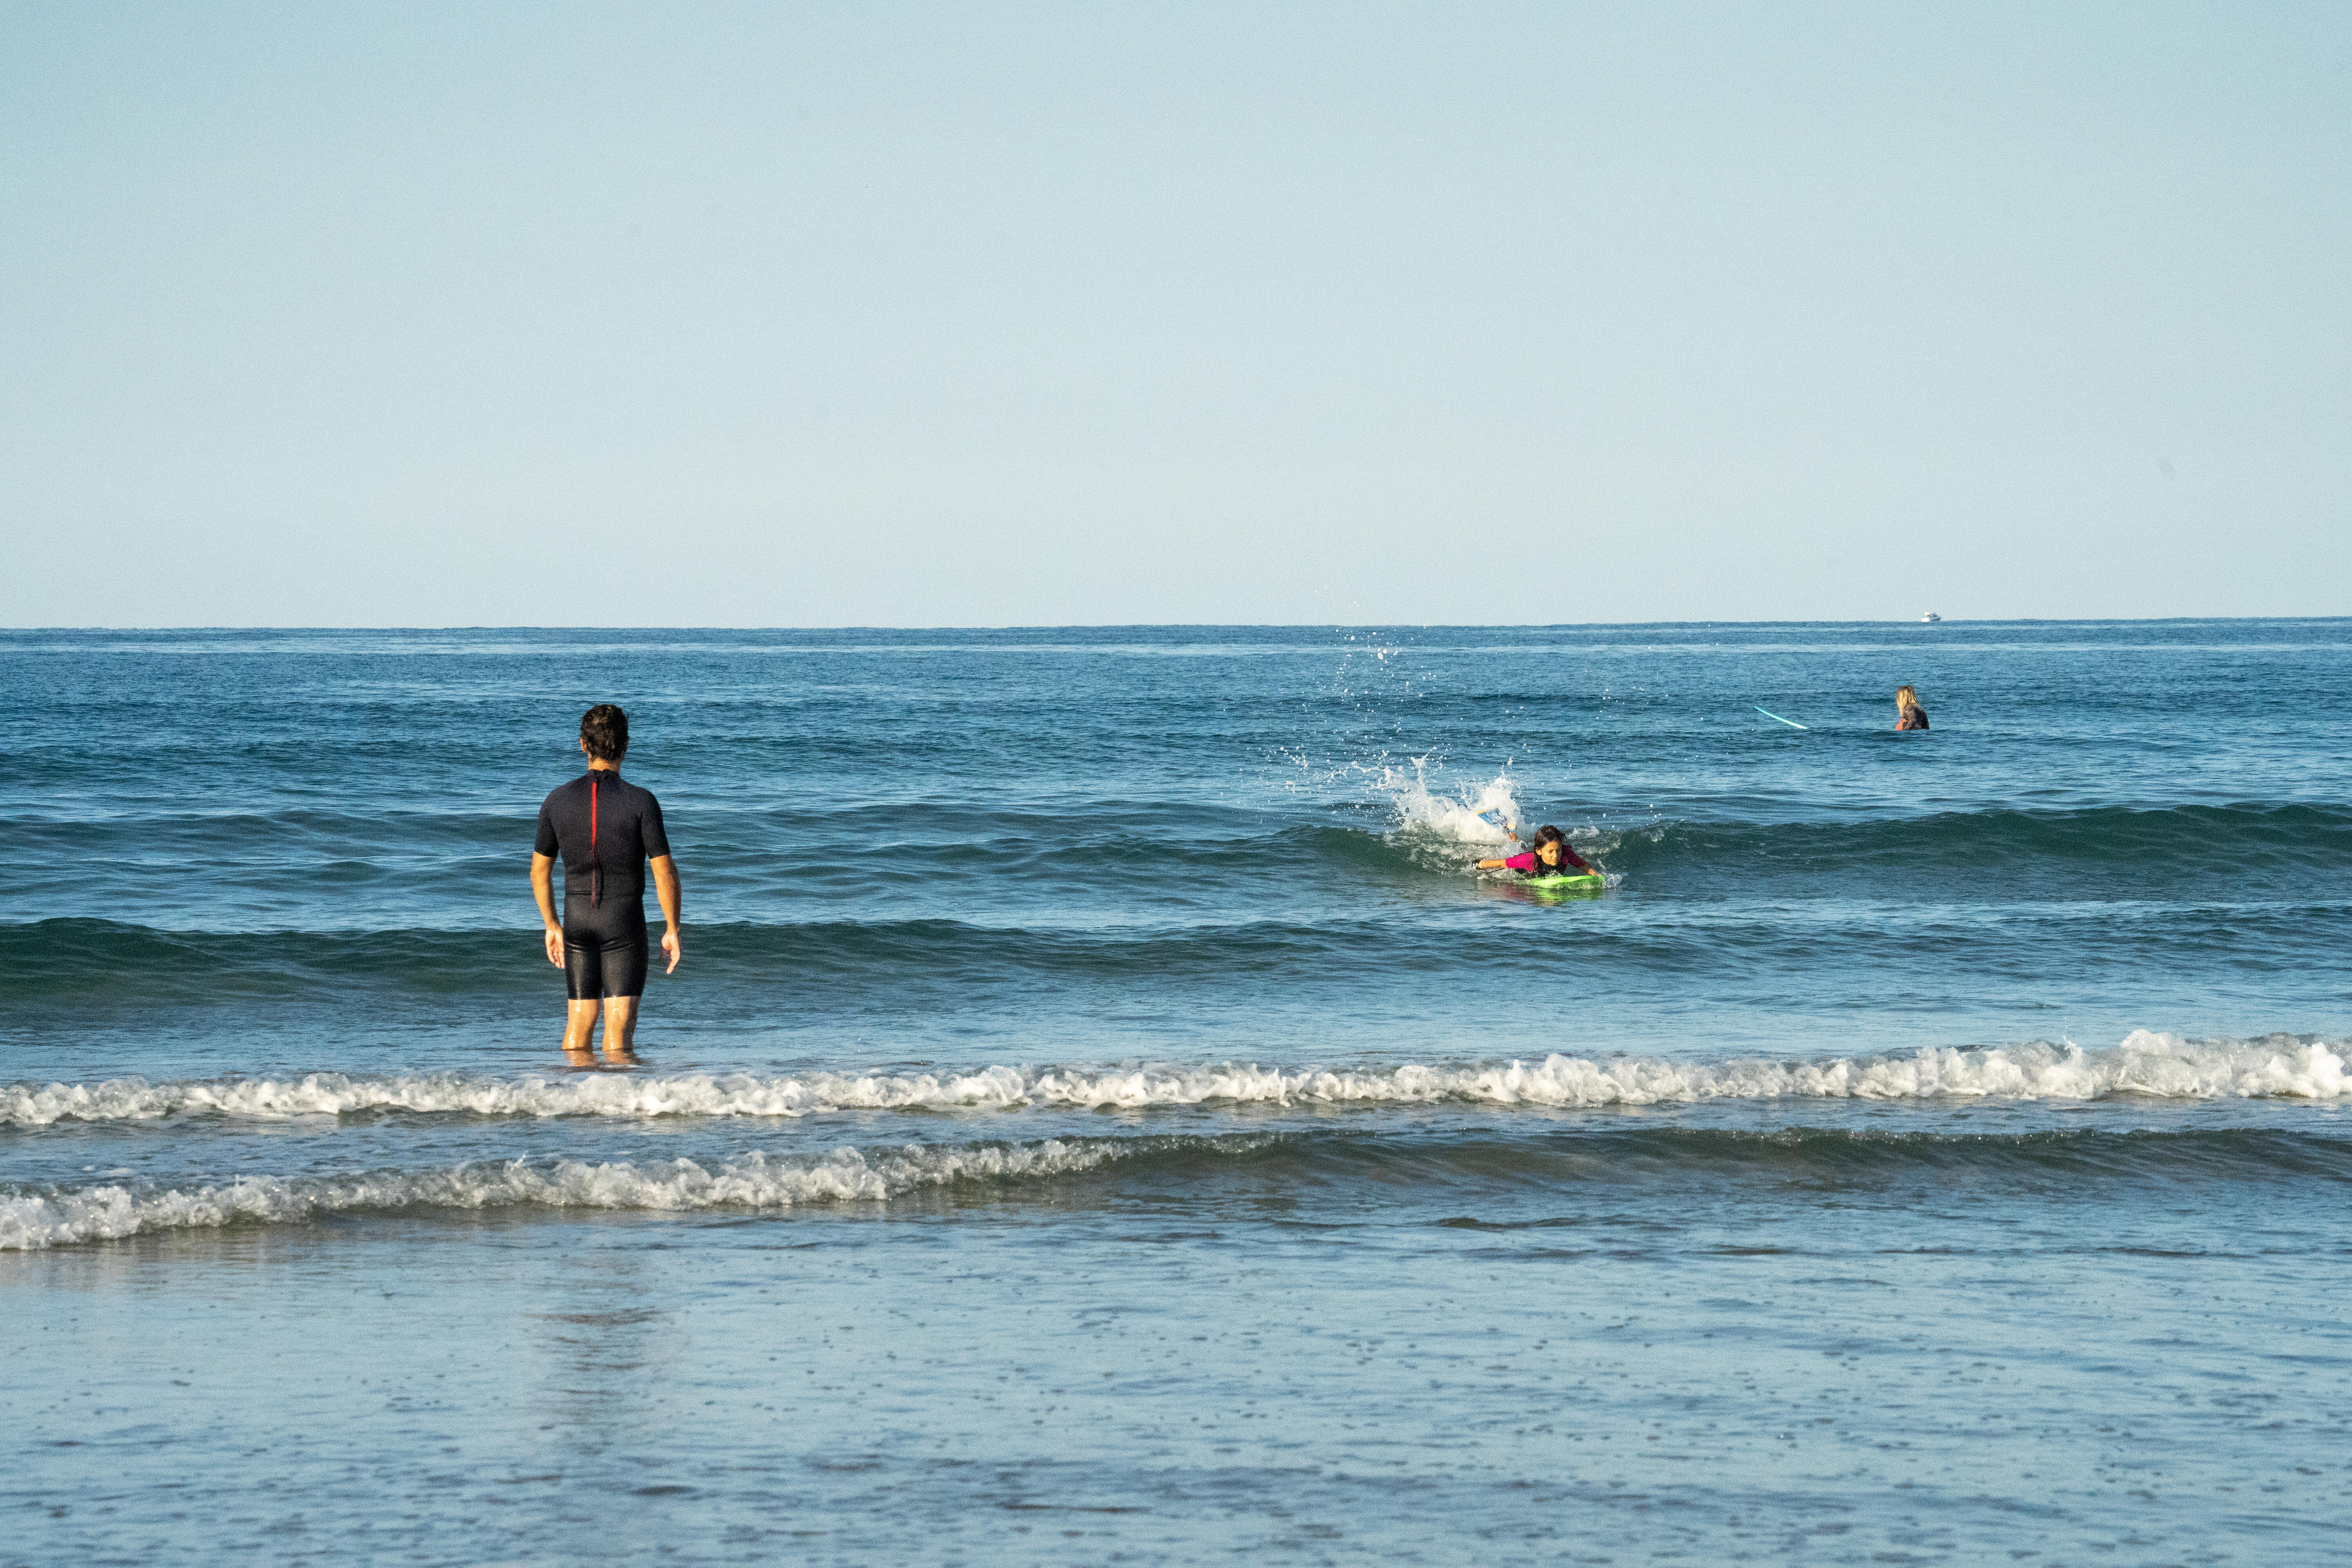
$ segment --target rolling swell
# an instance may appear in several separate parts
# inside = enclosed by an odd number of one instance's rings
[[[1118,1181],[1124,1195],[1148,1195],[1156,1212],[1237,1179],[1255,1188],[1341,1185],[1391,1214],[1417,1201],[1454,1202],[1466,1194],[1702,1186],[1717,1196],[1749,1188],[1768,1196],[1790,1188],[1900,1195],[1924,1184],[1942,1193],[1957,1174],[2010,1189],[2076,1190],[2105,1183],[2250,1183],[2352,1184],[2352,1138],[2273,1130],[2168,1131],[2074,1130],[2011,1134],[1877,1133],[1798,1128],[1767,1131],[1653,1127],[1443,1137],[1309,1132],[1072,1139],[840,1152],[816,1160],[752,1152],[712,1159],[485,1161],[421,1171],[384,1169],[338,1176],[249,1175],[176,1188],[146,1184],[0,1188],[0,1250],[27,1250],[158,1232],[298,1224],[330,1215],[415,1215],[508,1210],[787,1213],[810,1206],[880,1203],[959,1190],[1017,1200],[1024,1190],[1092,1179]],[[1436,1224],[1496,1232],[1614,1221],[1570,1215],[1513,1222],[1455,1217]]]
[[[1824,878],[1855,873],[2033,872],[2073,879],[2105,868],[2176,877],[2185,870],[2219,874],[2326,873],[2352,870],[2352,808],[2305,803],[2139,808],[2122,806],[2045,813],[2010,809],[1947,813],[1907,819],[1776,824],[1674,822],[1645,830],[1606,830],[1599,840],[1610,868],[1629,873],[1694,870],[1718,873],[1742,868]]]
[[[1719,864],[1759,857],[1828,871],[1882,867],[1919,871],[1954,864],[2060,862],[2074,868],[2138,863],[2159,854],[2245,870],[2352,869],[2352,808],[2323,803],[2247,803],[2048,811],[2000,808],[1840,821],[1765,822],[1685,818],[1631,827],[1607,822],[1578,833],[1577,842],[1624,861],[1622,868]],[[1066,809],[1017,811],[964,803],[917,803],[952,819],[955,850],[908,873],[928,880],[970,875],[981,880],[1026,873],[1067,882],[1075,876],[1130,874],[1147,858],[1155,879],[1172,872],[1263,877],[1269,860],[1297,868],[1319,862],[1348,872],[1453,869],[1475,847],[1444,840],[1455,856],[1438,861],[1416,851],[1440,840],[1413,823],[1398,828],[1268,821],[1265,813],[1137,798],[1074,801]],[[532,830],[529,815],[483,812],[341,812],[303,805],[268,812],[113,814],[104,817],[25,821],[19,851],[78,861],[109,858],[178,871],[211,864],[490,858],[507,881]],[[811,870],[872,854],[870,815],[829,808],[769,807],[714,814],[680,806],[671,813],[717,860],[697,866],[723,877],[735,856],[768,857],[777,833],[818,831]],[[866,876],[890,879],[898,867],[888,859],[866,865]],[[1362,800],[1351,812],[1384,816],[1390,803]],[[1554,815],[1571,826],[1580,813],[1563,805]]]
[[[1671,820],[1639,828],[1603,823],[1573,833],[1579,851],[1601,858],[1612,873],[1696,871],[1716,876],[1760,869],[1780,879],[1797,872],[1822,879],[1822,890],[1840,890],[1837,879],[1886,873],[2037,871],[2073,881],[2106,868],[2144,876],[2159,863],[2169,877],[2186,870],[2237,876],[2352,871],[2352,807],[2301,803],[2116,807],[2047,812],[2001,808],[1889,819],[1787,822]],[[1391,881],[1460,877],[1477,855],[1498,853],[1498,843],[1459,841],[1412,823],[1399,829],[1293,825],[1252,835],[1088,839],[1055,847],[1050,864],[1055,870],[1112,874],[1131,869],[1139,855],[1149,855],[1159,875],[1253,876],[1309,868]],[[1558,820],[1572,826],[1579,814],[1563,808]]]
[[[322,1072],[289,1079],[243,1078],[160,1084],[127,1078],[89,1084],[0,1084],[0,1128],[213,1117],[265,1119],[384,1112],[486,1117],[791,1117],[839,1110],[1014,1111],[1030,1108],[1148,1110],[1153,1107],[1457,1105],[1570,1109],[1783,1100],[2050,1101],[2133,1096],[2168,1100],[2274,1099],[2335,1100],[2352,1097],[2345,1045],[2283,1037],[2253,1041],[2195,1041],[2141,1030],[2114,1047],[2033,1045],[1801,1061],[1549,1056],[1538,1062],[1408,1065],[1386,1070],[1265,1068],[1252,1064],[1025,1068],[999,1065],[967,1073],[635,1074],[490,1079],[451,1073],[376,1077]]]
[[[1276,983],[1291,998],[1311,990],[1371,994],[1409,975],[1490,976],[1492,961],[1433,925],[1444,913],[1367,909],[1339,916],[1042,929],[943,918],[699,925],[691,928],[692,969],[672,982],[681,997],[731,995],[755,1011],[805,1005],[814,998],[932,1011],[1042,982],[1160,994],[1181,988],[1216,1004],[1238,979]],[[1569,944],[1586,984],[1686,983],[1691,974],[1733,963],[1768,987],[1820,968],[1948,985],[1958,976],[2074,987],[2089,973],[2160,973],[2167,965],[2226,963],[2243,974],[2304,973],[2330,957],[2347,904],[2156,897],[2144,890],[2106,903],[2087,896],[1993,911],[1921,900],[1843,900],[1800,924],[1775,907],[1706,905],[1678,910],[1672,921],[1613,916],[1597,900],[1569,906],[1563,919],[1529,925],[1518,939],[1532,958],[1548,943]],[[533,930],[182,932],[89,919],[0,925],[0,963],[12,977],[0,1018],[58,1005],[92,1008],[333,1000],[356,987],[416,998],[539,995],[548,970]],[[1515,886],[1496,884],[1493,897],[1521,896]]]
[[[715,820],[700,831],[692,865],[704,911],[743,925],[783,927],[782,915],[893,900],[927,914],[1093,909],[1138,917],[1211,907],[1289,916],[1328,901],[1333,887],[1418,899],[1475,893],[1469,861],[1497,844],[1465,841],[1426,826],[1353,826],[1132,800],[1086,803],[1076,814],[965,812],[952,852],[920,858],[873,854],[871,839],[827,829],[780,860],[772,846],[797,814],[768,809]],[[1685,819],[1580,829],[1574,842],[1635,893],[1666,899],[1769,889],[1773,897],[2102,899],[2225,889],[2234,897],[2310,897],[2352,872],[2352,808],[2308,803],[2043,812],[2000,809],[1889,819],[1787,822]],[[196,907],[222,923],[319,929],[355,922],[510,919],[517,911],[517,863],[530,822],[486,814],[349,816],[304,807],[280,813],[27,823],[21,852],[61,879],[47,906],[57,915],[100,915],[153,895],[158,880],[199,872],[205,883]],[[1350,809],[1377,816],[1384,807],[1366,801]]]

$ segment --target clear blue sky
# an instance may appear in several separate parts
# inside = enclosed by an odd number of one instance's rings
[[[2352,6],[2310,5],[578,5],[299,4],[0,6],[0,623],[14,625],[963,625],[1111,622],[1396,622],[2352,614]]]

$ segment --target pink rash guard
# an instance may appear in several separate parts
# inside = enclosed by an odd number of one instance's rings
[[[1505,858],[1503,863],[1506,868],[1531,876],[1549,873],[1553,868],[1542,866],[1535,853],[1531,851]],[[1559,850],[1561,863],[1557,874],[1566,874],[1570,868],[1589,872],[1591,867],[1563,844]]]

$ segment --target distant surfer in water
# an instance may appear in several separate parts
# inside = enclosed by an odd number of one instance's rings
[[[1528,851],[1507,858],[1479,860],[1477,869],[1511,869],[1526,877],[1592,874],[1595,868],[1583,860],[1567,845],[1565,833],[1556,826],[1548,825],[1538,827]]]
[[[1908,684],[1898,688],[1895,696],[1898,706],[1898,722],[1895,727],[1898,731],[1928,730],[1930,726],[1927,714],[1919,703],[1916,689]]]
[[[623,782],[618,770],[629,746],[626,715],[617,705],[599,704],[582,718],[579,747],[589,757],[588,772],[548,795],[539,816],[530,880],[544,926],[544,947],[549,962],[565,970],[569,1006],[562,1048],[574,1066],[590,1063],[590,1038],[600,1013],[604,1019],[604,1053],[608,1062],[634,1062],[633,1033],[649,965],[650,949],[642,900],[647,863],[667,927],[660,943],[672,973],[680,963],[681,893],[658,802],[650,791]],[[563,917],[558,921],[552,897],[552,868],[559,853],[565,868]]]

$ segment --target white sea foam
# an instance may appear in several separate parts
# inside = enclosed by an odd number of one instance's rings
[[[2098,1049],[2042,1044],[1985,1049],[1931,1048],[1906,1055],[1806,1062],[1756,1059],[1692,1062],[1656,1058],[1597,1060],[1555,1054],[1537,1062],[1454,1068],[1408,1066],[1383,1072],[1285,1071],[1250,1067],[1039,1075],[1031,1082],[1031,1101],[1089,1106],[1141,1106],[1215,1101],[1333,1102],[1426,1102],[1455,1100],[1500,1105],[1591,1107],[1775,1098],[2087,1100],[2117,1093],[2182,1099],[2281,1097],[2330,1100],[2352,1096],[2345,1057],[2326,1044],[2284,1042],[2189,1042],[2172,1036],[2137,1030],[2116,1047]]]
[[[1497,1106],[1591,1107],[1781,1098],[2083,1100],[2122,1094],[2190,1100],[2273,1097],[2330,1100],[2352,1097],[2344,1042],[2193,1040],[2138,1030],[2112,1048],[2041,1044],[1814,1060],[1545,1058],[1536,1062],[1401,1067],[1384,1070],[1289,1069],[1245,1064],[1034,1068],[996,1066],[968,1074],[660,1075],[645,1073],[491,1079],[448,1074],[368,1078],[322,1072],[290,1080],[245,1079],[156,1084],[132,1078],[95,1083],[0,1086],[0,1127],[202,1116],[266,1119],[381,1111],[530,1117],[801,1116],[832,1110],[1087,1109],[1224,1104],[1350,1104],[1465,1102]]]
[[[0,1250],[23,1250],[165,1230],[300,1221],[325,1212],[492,1209],[529,1205],[551,1207],[680,1211],[729,1207],[772,1209],[849,1200],[884,1201],[914,1190],[989,1179],[1051,1176],[1094,1167],[1136,1151],[1137,1143],[1050,1141],[1024,1147],[908,1148],[900,1152],[870,1156],[847,1148],[821,1162],[788,1161],[753,1153],[708,1166],[690,1161],[593,1163],[483,1163],[418,1173],[387,1172],[341,1178],[245,1177],[221,1184],[142,1194],[121,1185],[0,1196]]]
[[[1463,845],[1491,847],[1509,842],[1506,827],[1517,823],[1519,814],[1509,778],[1505,774],[1476,789],[1452,794],[1434,793],[1428,785],[1424,761],[1416,761],[1410,774],[1399,769],[1384,770],[1383,784],[1392,797],[1401,831]]]

